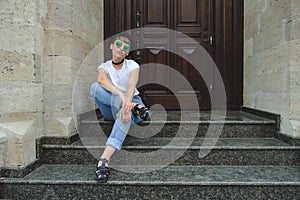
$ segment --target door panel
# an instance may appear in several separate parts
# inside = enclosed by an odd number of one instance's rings
[[[154,82],[163,75],[161,73],[157,68],[155,63],[159,64],[168,65],[170,62],[170,53],[164,50],[169,49],[170,41],[167,31],[163,30],[154,30],[152,29],[148,31],[146,30],[139,34],[140,43],[145,49],[139,51],[133,52],[133,56],[135,60],[138,60],[140,65],[151,63],[151,68],[143,69],[145,68],[141,67],[141,74],[147,76],[140,77],[150,82]],[[136,13],[140,13],[140,22],[138,28],[141,27],[169,28],[170,24],[169,19],[170,14],[170,10],[165,9],[169,7],[170,1],[168,0],[136,0],[136,6],[132,9],[134,9]],[[139,88],[142,97],[147,105],[150,106],[155,103],[160,103],[154,99],[153,92],[160,96],[164,94],[169,94],[169,91],[164,87],[157,84],[152,84]],[[169,77],[163,77],[167,80],[169,80]],[[152,98],[146,97],[152,94]],[[164,97],[159,97],[160,99],[164,99]]]
[[[140,61],[140,64],[152,63],[158,63],[166,65],[176,70],[188,80],[193,88],[192,92],[178,81],[180,78],[173,75],[164,74],[167,83],[178,90],[170,92],[167,88],[154,84],[145,86],[139,90],[147,105],[156,103],[163,104],[166,109],[179,109],[179,105],[171,106],[168,102],[174,101],[174,95],[186,96],[188,100],[195,92],[201,100],[200,105],[204,109],[209,109],[209,96],[207,88],[202,80],[201,76],[188,61],[183,59],[176,55],[164,50],[175,48],[186,55],[190,59],[196,59],[194,55],[198,47],[189,43],[183,38],[177,37],[177,35],[167,35],[167,32],[150,32],[140,36],[140,41],[147,50],[140,51],[133,53],[135,59]],[[202,45],[205,44],[207,51],[211,51],[207,38],[209,34],[208,22],[205,21],[210,20],[209,4],[205,1],[189,0],[177,0],[173,1],[167,0],[137,0],[134,10],[140,14],[140,23],[137,23],[142,27],[156,27],[172,29],[185,34],[192,38]],[[155,70],[155,64],[146,73],[148,77],[145,77],[146,80],[155,80],[155,77],[161,76],[160,72]],[[212,77],[212,74],[205,74]],[[161,103],[162,99],[165,103]]]
[[[216,64],[222,76],[226,91],[227,99],[227,107],[230,109],[237,109],[242,105],[243,101],[243,6],[244,8],[243,1],[235,0],[223,0],[221,1],[215,0],[214,11],[214,36],[214,49],[213,57]]]
[[[174,5],[175,15],[175,30],[184,34],[188,36],[198,42],[207,52],[211,53],[211,46],[208,39],[211,33],[210,27],[210,23],[211,19],[210,14],[211,6],[210,1],[204,0],[176,0]],[[177,50],[184,54],[188,58],[187,60],[174,55],[173,60],[172,66],[188,79],[191,85],[192,85],[194,90],[199,94],[200,104],[201,109],[209,109],[210,105],[209,91],[207,87],[202,78],[202,76],[206,76],[211,83],[213,75],[212,71],[206,70],[206,66],[202,66],[201,60],[195,56],[195,52],[200,51],[199,45],[190,44],[190,41],[184,38],[176,37],[176,46]],[[205,70],[205,74],[201,74],[189,63],[193,60],[197,66],[200,66]],[[173,84],[180,84],[175,79]],[[182,91],[186,91],[186,88],[181,88]],[[193,90],[188,92],[193,93]]]
[[[239,109],[242,104],[243,66],[243,1],[237,0],[104,0],[105,30],[105,39],[119,32],[138,27],[155,27],[166,28],[178,31],[187,35],[199,43],[209,54],[215,62],[222,76],[226,90],[228,108]],[[214,71],[210,71],[200,60],[193,57],[193,54],[200,49],[191,44],[186,40],[175,35],[169,36],[167,33],[163,32],[147,32],[137,38],[137,47],[142,45],[147,48],[131,52],[132,58],[141,64],[155,63],[163,64],[173,68],[187,78],[200,99],[199,104],[202,109],[210,109],[210,94],[214,94],[213,86],[214,82]],[[156,84],[140,87],[141,95],[149,106],[156,103],[164,105],[166,109],[179,109],[178,103],[172,92],[165,88]],[[162,75],[156,68],[155,64],[153,64],[152,68],[145,73],[145,80],[153,80],[162,76],[167,79],[168,83],[176,86],[179,89],[175,93],[186,96],[188,101],[190,91],[186,91],[185,87],[178,83],[178,77],[170,77],[167,75]],[[186,55],[189,59],[185,60],[165,50],[170,47],[175,48]],[[203,72],[200,76],[189,62],[193,59],[200,64]],[[204,84],[203,77],[209,80],[209,85]]]
[[[140,6],[140,10],[142,11],[144,20],[143,21],[143,27],[151,26],[151,27],[155,26],[156,27],[163,27],[167,28],[168,26],[168,20],[167,22],[169,12],[166,12],[165,8],[167,8],[168,4],[168,0],[146,0],[139,3],[143,4]]]

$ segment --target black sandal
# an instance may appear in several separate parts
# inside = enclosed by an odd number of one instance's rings
[[[134,107],[134,112],[137,113],[137,111],[139,115],[142,120],[146,121],[148,119],[149,115],[149,109],[145,107],[140,107],[142,108],[137,107],[140,105],[138,104],[137,103]]]
[[[98,160],[102,162],[101,166],[98,166],[97,164],[96,176],[96,180],[99,182],[107,182],[109,178],[110,170],[109,168],[105,166],[106,163],[110,163],[108,162],[110,161],[104,158],[101,158]]]

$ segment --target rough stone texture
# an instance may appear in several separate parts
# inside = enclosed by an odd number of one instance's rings
[[[42,89],[41,84],[31,83],[0,83],[0,107],[1,113],[5,113],[26,112],[35,112],[39,111],[42,107]]]
[[[77,78],[77,72],[80,68],[82,62],[89,53],[101,40],[103,36],[102,8],[103,1],[99,0],[80,1],[72,0],[61,1],[57,0],[46,0],[24,1],[13,0],[0,2],[0,100],[0,129],[7,137],[7,141],[1,140],[0,151],[6,143],[6,150],[1,152],[0,166],[19,166],[27,164],[35,159],[35,138],[45,135],[67,135],[75,131],[75,126],[72,108],[72,98],[73,86]],[[85,106],[81,112],[89,110]]]
[[[244,30],[245,34],[244,51],[244,105],[250,107],[277,113],[281,115],[281,132],[294,137],[300,137],[300,108],[299,104],[300,94],[300,83],[299,52],[300,44],[299,40],[300,36],[300,20],[299,9],[300,11],[299,1],[295,0],[267,0],[245,0],[245,26]]]
[[[140,166],[144,171],[153,170],[149,172],[145,173],[124,173],[124,171],[111,170],[110,180],[106,183],[97,183],[94,179],[95,165],[44,165],[24,179],[2,179],[0,187],[0,198],[3,199],[132,199],[142,199],[161,200],[168,199],[172,200],[185,199],[193,200],[206,199],[293,199],[299,199],[299,167],[281,166],[177,166],[169,166],[154,172],[153,166]],[[123,166],[122,170],[134,170],[135,166]]]
[[[287,34],[287,38],[290,43],[290,81],[289,86],[290,84],[290,111],[289,115],[290,125],[292,129],[291,136],[299,138],[300,136],[300,79],[300,50],[299,52],[300,46],[300,5],[299,1],[295,0],[291,0],[291,19],[287,23],[286,28]]]
[[[4,155],[6,150],[7,140],[7,136],[2,132],[0,132],[0,168],[4,166]]]
[[[29,162],[35,160],[36,155],[35,150],[36,152],[35,145],[35,138],[37,138],[42,131],[42,127],[39,125],[42,123],[42,119],[41,114],[37,112],[35,113],[25,113],[16,113],[4,114],[3,118],[1,115],[0,131],[6,135],[7,139],[7,145],[5,150],[3,154],[3,159],[4,161],[3,166],[21,166],[25,165]]]
[[[0,94],[0,130],[7,136],[6,148],[3,154],[3,166],[19,166],[29,162],[35,159],[35,136],[42,133],[43,126],[41,118],[42,112],[42,98],[41,70],[42,38],[42,28],[41,21],[44,11],[43,1],[39,0],[35,1],[21,1],[14,0],[10,1],[1,1],[0,10],[0,32],[1,36],[0,41]]]
[[[1,62],[0,71],[0,82],[30,82],[34,80],[35,80],[34,56],[33,54],[25,54],[13,52],[10,52],[2,49],[1,51],[0,49],[0,64]]]
[[[44,91],[45,111],[44,120],[48,122],[45,125],[45,134],[55,134],[64,135],[69,134],[75,131],[76,118],[72,117],[78,113],[73,114],[73,104],[77,100],[73,98],[73,90],[79,89],[74,87],[74,82],[76,83],[78,78],[89,79],[86,75],[78,77],[78,71],[81,67],[83,61],[91,51],[102,39],[102,23],[101,19],[102,11],[102,1],[93,0],[89,1],[80,1],[68,0],[63,2],[56,0],[49,0],[47,3],[47,13],[45,19],[45,51],[44,53],[42,79],[44,83]],[[90,108],[83,106],[85,108],[80,112],[88,112]],[[88,87],[83,89],[88,92]]]

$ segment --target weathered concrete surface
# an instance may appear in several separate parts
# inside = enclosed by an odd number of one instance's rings
[[[299,1],[295,0],[245,0],[245,24],[244,31],[245,35],[244,48],[244,105],[250,107],[260,109],[277,113],[281,115],[281,132],[289,135],[293,137],[300,137],[300,108],[299,104],[300,94],[300,78],[299,74],[300,68],[300,17],[299,13],[300,9]]]
[[[72,109],[72,95],[74,83],[77,78],[77,73],[84,59],[89,53],[103,39],[103,0],[80,1],[72,0],[61,1],[57,0],[44,0],[26,1],[12,0],[0,2],[0,117],[0,166],[18,166],[27,164],[35,159],[35,138],[45,135],[68,135],[76,130]],[[82,112],[88,111],[89,107],[83,106]]]

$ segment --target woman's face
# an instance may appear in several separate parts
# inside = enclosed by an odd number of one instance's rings
[[[112,55],[114,59],[122,59],[126,57],[129,53],[130,49],[130,45],[123,40],[119,39],[116,39],[110,46],[111,51],[112,49]]]

